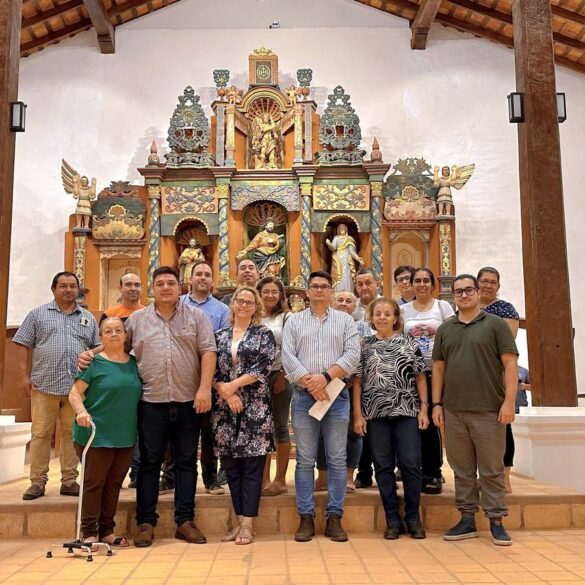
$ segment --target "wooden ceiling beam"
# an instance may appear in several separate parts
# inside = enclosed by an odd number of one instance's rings
[[[115,30],[108,18],[101,0],[82,0],[88,12],[91,21],[96,31],[101,54],[111,54],[115,53]]]
[[[122,4],[112,5],[108,13],[111,16],[116,17],[125,12],[143,6],[147,4],[148,0],[128,0]]]
[[[73,24],[57,30],[53,34],[40,37],[36,40],[21,45],[21,55],[26,56],[32,52],[40,49],[88,29],[92,27],[92,23],[89,18],[85,18],[80,21]]]
[[[442,0],[421,0],[420,6],[414,20],[411,24],[411,49],[416,50],[422,50],[426,49],[426,44],[429,32],[441,4]]]
[[[46,11],[41,11],[34,16],[22,20],[21,25],[23,30],[30,28],[38,24],[40,24],[52,18],[59,16],[72,9],[82,6],[82,0],[71,0],[67,3],[58,5],[51,9]]]
[[[553,16],[557,16],[566,20],[576,22],[582,25],[585,25],[585,15],[580,13],[571,11],[554,4],[551,4],[551,8]]]
[[[502,12],[468,0],[448,0],[451,4],[471,11],[475,13],[512,26],[513,24],[512,14]],[[553,32],[553,42],[585,52],[585,43],[579,40],[560,33]]]

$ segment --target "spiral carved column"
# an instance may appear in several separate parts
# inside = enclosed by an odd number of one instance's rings
[[[381,203],[383,182],[371,182],[371,247],[372,267],[381,279],[383,269],[381,225]]]
[[[312,183],[305,183],[300,185],[302,198],[301,219],[301,277],[304,279],[305,287],[308,283],[308,279],[311,272],[311,217],[312,195]]]
[[[150,203],[149,243],[148,272],[148,298],[151,303],[154,299],[153,294],[153,278],[154,272],[160,263],[160,187],[157,185],[148,187]]]
[[[228,209],[229,185],[224,183],[216,186],[216,192],[219,202],[219,276],[220,280],[224,277],[229,277],[229,248],[228,225]]]

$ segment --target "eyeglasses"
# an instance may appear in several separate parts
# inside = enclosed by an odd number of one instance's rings
[[[278,297],[280,294],[281,293],[277,290],[278,291],[266,290],[262,290],[261,293],[262,297],[263,296],[269,297],[268,296],[274,297]]]
[[[329,284],[325,284],[319,285],[315,284],[311,284],[308,288],[314,291],[324,291],[328,290],[332,288]]]
[[[470,296],[475,293],[478,290],[474,287],[469,286],[462,289],[454,289],[453,294],[457,297],[461,297],[465,293],[466,296]]]
[[[479,284],[485,285],[498,286],[499,282],[497,280],[493,280],[481,279],[477,282],[479,282]]]
[[[239,298],[236,298],[235,301],[236,304],[242,307],[252,307],[256,305],[256,302]]]
[[[410,283],[411,281],[411,276],[405,276],[403,277],[398,277],[396,280],[396,282]]]
[[[429,278],[425,278],[421,279],[414,279],[413,283],[416,284],[427,284],[431,283],[431,279]]]

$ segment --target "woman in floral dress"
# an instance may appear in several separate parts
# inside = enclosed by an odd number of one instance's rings
[[[217,369],[214,381],[213,424],[215,454],[219,457],[226,473],[234,510],[240,522],[223,537],[222,541],[233,541],[241,545],[252,543],[254,538],[252,528],[253,518],[257,516],[261,493],[263,472],[267,454],[274,451],[274,425],[268,377],[275,357],[276,349],[273,333],[266,327],[260,324],[264,309],[260,296],[254,288],[242,285],[235,291],[230,304],[230,326],[216,332],[217,354]]]

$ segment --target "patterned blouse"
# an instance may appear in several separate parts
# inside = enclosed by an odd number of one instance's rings
[[[519,315],[514,306],[510,303],[500,299],[486,306],[483,310],[487,313],[495,315],[505,319],[515,320],[519,320]]]
[[[362,411],[366,420],[385,417],[402,416],[417,417],[419,412],[419,401],[415,378],[427,370],[421,350],[417,342],[410,336],[398,335],[385,339],[378,339],[375,334],[362,340],[362,354],[356,374],[362,381]]]
[[[276,349],[273,333],[265,326],[251,325],[240,340],[237,350],[237,362],[235,366],[235,377],[233,373],[231,349],[233,332],[232,326],[220,330],[215,333],[217,348],[217,366],[214,382],[228,382],[246,373],[259,379],[254,383],[240,388],[240,397],[243,403],[243,411],[238,414],[232,412],[226,402],[214,391],[212,417],[215,455],[219,457],[252,457],[264,455],[275,450],[274,441],[274,429],[271,396],[267,380],[275,357]]]

